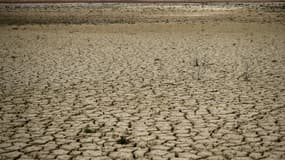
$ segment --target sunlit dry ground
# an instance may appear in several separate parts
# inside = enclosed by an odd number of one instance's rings
[[[262,159],[279,160],[285,159],[285,27],[283,23],[265,19],[265,22],[234,22],[228,21],[220,22],[206,21],[187,24],[169,23],[156,23],[83,25],[1,25],[0,31],[0,159],[44,159],[72,159],[76,160],[91,159],[156,159],[185,160],[200,159],[217,160],[221,159],[252,160]]]

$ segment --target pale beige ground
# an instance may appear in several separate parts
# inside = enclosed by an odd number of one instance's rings
[[[156,23],[88,25],[4,25],[0,27],[0,159],[9,159],[71,159],[75,160],[94,159],[154,159],[187,160],[198,159],[217,160],[221,159],[252,160],[266,159],[271,160],[285,159],[285,24],[278,22],[233,22],[229,21],[219,22],[208,21],[189,24],[167,23]],[[122,137],[126,137],[129,143],[121,145],[118,141]]]

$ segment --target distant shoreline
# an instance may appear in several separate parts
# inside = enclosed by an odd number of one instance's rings
[[[207,2],[200,3],[196,2],[182,3],[174,2],[176,3],[168,2],[162,2],[164,3],[156,2],[147,2],[149,3],[133,2],[130,3],[126,2],[112,2],[114,3],[108,2],[101,3],[99,2],[89,2],[91,3],[83,2],[68,2],[60,3],[62,2],[52,3],[47,3],[43,2],[35,3],[12,3],[14,2],[8,3],[2,3],[1,0],[0,1],[0,8],[8,8],[12,9],[23,8],[35,8],[35,7],[39,9],[41,8],[52,7],[69,8],[71,7],[73,8],[80,7],[88,8],[99,7],[149,7],[162,6],[160,7],[167,6],[190,6],[188,7],[195,6],[207,6],[238,7],[242,7],[240,6],[249,7],[265,7],[263,6],[272,7],[281,7],[285,6],[285,1],[277,2],[268,2],[270,1],[264,2],[241,2],[217,2],[205,3]]]
[[[266,2],[262,3],[210,3],[206,4],[196,3],[35,3],[31,4],[27,3],[13,4],[0,4],[0,24],[18,24],[16,25],[25,24],[115,24],[152,23],[187,23],[206,22],[210,21],[215,23],[232,21],[237,22],[279,23],[284,24],[285,20],[285,3],[283,2],[276,3]]]
[[[285,2],[285,0],[205,0],[207,1],[199,0],[0,0],[0,4],[7,3],[13,4],[14,3],[260,3]]]

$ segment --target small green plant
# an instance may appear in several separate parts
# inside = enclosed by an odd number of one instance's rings
[[[96,130],[89,127],[89,125],[87,125],[84,129],[84,133],[96,133]]]
[[[123,144],[123,145],[131,143],[130,142],[125,136],[121,136],[119,140],[117,140],[118,145],[119,144]]]
[[[85,133],[95,133],[96,131],[94,129],[86,128],[84,130]]]

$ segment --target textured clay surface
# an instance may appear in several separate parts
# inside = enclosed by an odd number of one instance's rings
[[[285,158],[285,26],[280,19],[283,13],[273,14],[269,20],[260,12],[259,19],[252,21],[242,14],[239,21],[226,20],[217,22],[213,20],[184,24],[175,22],[169,23],[108,24],[94,25],[89,24],[75,25],[56,24],[50,25],[0,25],[0,159],[7,160],[13,159],[26,160],[40,159],[45,160],[57,159],[62,160],[128,160],[137,159],[194,160],[198,159],[213,160],[280,160]]]

